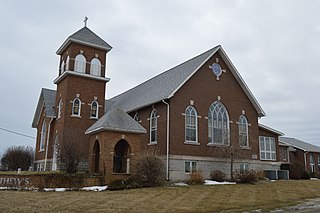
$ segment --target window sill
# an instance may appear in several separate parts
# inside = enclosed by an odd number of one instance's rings
[[[91,117],[88,119],[93,120],[98,120],[98,118],[96,117]]]
[[[259,159],[262,161],[271,161],[276,162],[276,159]]]
[[[218,147],[230,147],[230,144],[218,144],[212,143],[208,143],[207,146]]]
[[[185,141],[184,144],[189,145],[199,145],[201,144],[197,142]]]
[[[149,143],[147,144],[149,145],[157,145],[157,142],[151,142]]]
[[[249,147],[241,147],[242,150],[251,150],[251,148]]]
[[[72,118],[81,118],[81,116],[79,115],[71,115]]]
[[[42,149],[37,152],[41,153],[39,152],[44,152],[44,149]]]

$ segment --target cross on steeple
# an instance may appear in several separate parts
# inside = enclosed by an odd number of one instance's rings
[[[87,26],[87,22],[88,18],[89,17],[85,16],[84,22],[85,24],[85,28]]]

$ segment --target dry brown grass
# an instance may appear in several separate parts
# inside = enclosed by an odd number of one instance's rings
[[[266,210],[295,204],[304,199],[320,197],[320,180],[303,180],[301,181],[288,181],[266,182],[260,182],[254,185],[239,184],[233,185],[198,186],[180,187],[164,187],[137,189],[124,191],[84,192],[38,192],[16,191],[0,191],[0,212],[221,212],[241,212],[245,210],[263,209]]]

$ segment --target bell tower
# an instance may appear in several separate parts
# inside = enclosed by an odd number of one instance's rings
[[[89,156],[88,155],[89,139],[85,132],[90,126],[103,116],[105,109],[105,97],[106,83],[111,79],[106,77],[106,55],[112,48],[109,44],[102,39],[89,29],[86,25],[87,17],[85,20],[85,26],[68,37],[56,52],[60,57],[58,77],[53,81],[57,85],[55,107],[57,117],[54,128],[55,138],[61,150],[66,145],[75,149],[74,151],[81,154],[80,170],[87,170]]]

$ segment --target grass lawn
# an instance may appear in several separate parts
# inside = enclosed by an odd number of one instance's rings
[[[268,210],[295,204],[304,199],[320,197],[320,180],[301,180],[297,181],[289,180],[291,181],[261,182],[254,185],[247,184],[225,185],[174,187],[164,187],[137,189],[120,191],[86,192],[82,191],[62,192],[8,191],[0,191],[0,212],[101,212],[218,212],[222,211],[227,212],[241,212],[247,210],[263,209]]]

